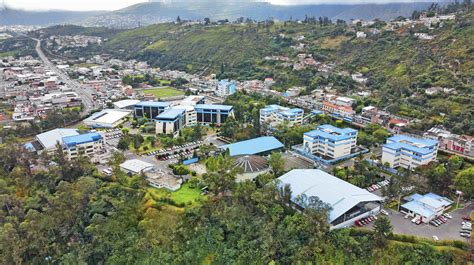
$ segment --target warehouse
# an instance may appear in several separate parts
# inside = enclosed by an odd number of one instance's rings
[[[91,128],[115,128],[127,120],[127,117],[131,117],[131,111],[127,110],[115,109],[106,109],[99,112],[92,114],[91,116],[84,120],[84,124]]]
[[[328,223],[329,222],[332,229],[342,228],[352,226],[356,220],[376,214],[380,211],[381,207],[382,198],[379,197],[367,191],[318,169],[295,169],[278,178],[280,187],[289,185],[291,189],[291,201],[298,209],[304,209],[313,198],[317,198],[330,207]]]

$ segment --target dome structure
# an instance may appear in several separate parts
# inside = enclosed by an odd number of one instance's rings
[[[254,155],[243,155],[235,157],[234,164],[233,162],[234,167],[238,167],[242,169],[244,174],[245,173],[253,173],[262,171],[268,169],[268,164],[267,160],[263,157]]]

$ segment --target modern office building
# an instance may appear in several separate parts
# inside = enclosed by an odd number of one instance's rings
[[[333,229],[348,227],[353,225],[355,221],[372,215],[378,214],[381,208],[381,203],[383,199],[367,191],[336,177],[318,169],[294,169],[278,178],[278,185],[282,187],[289,185],[291,189],[291,203],[301,210],[309,206],[312,200],[316,199],[326,204],[329,208],[329,217],[328,221]]]
[[[411,169],[424,165],[436,160],[438,148],[438,142],[434,140],[422,138],[417,138],[404,135],[397,135],[387,139],[386,143],[383,147],[382,158],[382,163],[388,163],[390,167],[394,168],[401,167]]]
[[[233,117],[234,115],[233,111],[233,107],[228,105],[222,105],[200,104],[195,105],[195,109],[197,116],[197,122],[203,125],[208,125],[212,124],[219,125],[223,124],[229,117]]]
[[[135,118],[147,118],[151,120],[153,120],[160,114],[165,111],[165,110],[170,108],[171,104],[170,102],[163,102],[147,101],[143,101],[135,105],[134,110],[134,111]]]
[[[236,81],[234,80],[230,81],[226,79],[224,80],[220,80],[217,85],[216,94],[218,96],[222,97],[226,97],[235,93],[236,91]]]
[[[327,159],[335,159],[350,155],[352,150],[356,147],[357,137],[358,131],[350,128],[345,128],[341,129],[331,125],[321,125],[315,130],[305,133],[303,137],[303,150],[308,153],[314,155]]]
[[[186,110],[182,108],[172,108],[168,109],[160,114],[155,118],[156,124],[156,133],[159,134],[173,134],[173,135],[177,133],[184,127],[186,123],[185,118],[186,120]]]
[[[78,157],[79,155],[86,156],[91,156],[104,148],[104,142],[101,134],[94,132],[82,134],[71,136],[63,137],[62,140],[63,145],[63,149],[68,155],[69,159],[73,159]]]
[[[127,120],[128,117],[131,117],[131,111],[123,109],[106,109],[99,112],[93,114],[82,122],[86,125],[91,128],[115,128]]]
[[[290,109],[291,108],[284,107],[277,105],[269,105],[264,108],[260,110],[260,124],[265,124],[271,127],[275,127],[280,124],[285,123],[289,124],[287,125],[292,126],[296,124],[303,124],[304,111],[298,108],[294,108]]]

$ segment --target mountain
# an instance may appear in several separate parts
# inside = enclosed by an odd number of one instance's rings
[[[78,11],[65,11],[61,10],[41,11],[31,11],[16,9],[5,7],[0,7],[0,25],[32,25],[45,26],[58,24],[73,23],[80,21],[88,17],[97,15],[103,13],[98,11],[84,11],[86,12]]]
[[[147,2],[138,4],[119,10],[88,18],[82,22],[88,26],[133,27],[137,26],[138,24],[145,25],[157,23],[174,21],[178,16],[182,19],[194,20],[208,17],[214,20],[225,19],[234,20],[240,17],[249,18],[260,21],[270,18],[279,20],[298,19],[302,19],[306,16],[323,17],[328,17],[332,19],[338,19],[349,20],[354,18],[363,19],[371,19],[378,18],[383,20],[387,20],[400,16],[410,16],[414,10],[421,10],[426,8],[431,4],[426,2],[404,3],[376,4],[329,4],[307,5],[274,5],[266,2],[244,1],[227,1],[204,0],[194,2],[191,4],[187,1]]]
[[[298,19],[303,19],[306,15],[312,17],[328,17],[334,20],[339,19],[348,20],[353,19],[372,19],[377,18],[386,20],[401,16],[410,16],[413,11],[424,9],[431,3],[425,2],[376,4],[325,4],[303,5],[275,5],[265,2],[259,2],[251,0],[230,0],[226,1],[220,0],[199,0],[191,2],[187,0],[171,0],[173,1],[147,2],[138,4],[119,10],[107,12],[94,11],[90,12],[81,12],[54,10],[50,11],[29,11],[6,8],[0,9],[0,24],[7,25],[38,25],[42,26],[58,24],[72,24],[90,26],[102,26],[116,28],[131,28],[143,25],[174,21],[179,15],[181,19],[192,20],[202,19],[208,17],[214,20],[225,19],[234,20],[240,17],[249,18],[260,21],[270,18],[279,20]]]

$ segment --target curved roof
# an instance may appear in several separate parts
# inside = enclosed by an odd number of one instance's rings
[[[239,167],[243,169],[244,173],[250,173],[259,172],[268,168],[268,164],[266,159],[260,156],[250,155],[242,155],[235,158],[234,163],[233,162],[234,167]]]

